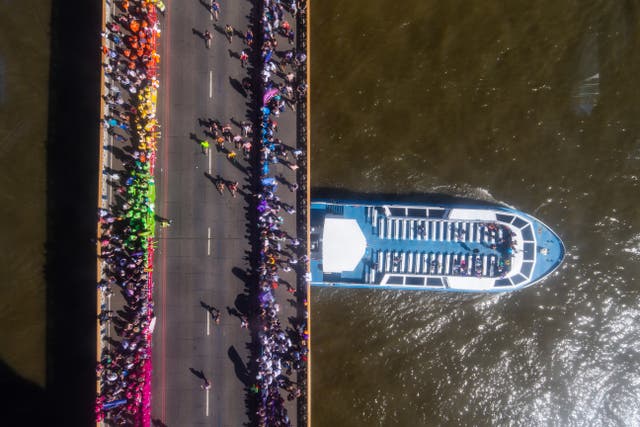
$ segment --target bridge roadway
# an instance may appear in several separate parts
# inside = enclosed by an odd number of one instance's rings
[[[252,379],[248,372],[250,332],[240,327],[240,319],[228,311],[246,312],[247,300],[244,281],[249,267],[247,255],[251,249],[247,231],[247,199],[240,195],[235,199],[227,192],[221,196],[204,173],[239,182],[241,187],[247,184],[246,161],[240,159],[240,167],[234,166],[223,153],[218,153],[210,137],[211,147],[206,156],[192,135],[199,139],[204,136],[204,127],[199,126],[198,118],[214,118],[223,123],[244,121],[251,105],[236,85],[249,75],[235,55],[246,46],[237,34],[229,44],[222,31],[226,23],[244,33],[248,27],[254,1],[220,1],[222,9],[217,23],[199,0],[187,1],[165,0],[168,12],[162,20],[160,86],[158,115],[162,129],[156,166],[157,214],[173,220],[172,226],[158,229],[158,242],[154,272],[155,284],[154,298],[157,320],[153,341],[153,378],[152,417],[154,425],[173,427],[206,425],[236,427],[249,424],[246,390]],[[288,111],[279,118],[279,136],[284,143],[295,144],[295,113]],[[294,305],[286,302],[291,296],[282,287],[276,292],[280,303],[283,326],[296,314]],[[215,324],[200,302],[219,308],[222,312],[219,325]],[[282,184],[279,191],[283,201],[295,206],[294,195]],[[203,383],[190,369],[201,372],[213,383],[209,392],[200,388]],[[194,30],[202,32],[207,28],[213,35],[211,48],[207,49],[203,40]],[[295,216],[285,215],[285,230],[295,236]],[[286,403],[293,426],[297,425],[295,402]],[[296,180],[293,172],[278,165],[276,169],[290,181]],[[296,278],[285,272],[280,277],[295,286]],[[234,135],[241,131],[234,124]]]

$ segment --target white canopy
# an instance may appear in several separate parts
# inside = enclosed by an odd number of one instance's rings
[[[366,252],[366,239],[359,226],[356,220],[352,219],[336,218],[325,218],[323,233],[322,262],[324,272],[331,273],[347,271],[353,271]]]

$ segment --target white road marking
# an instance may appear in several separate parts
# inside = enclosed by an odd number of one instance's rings
[[[209,77],[209,97],[212,98],[212,70],[210,70]]]
[[[208,418],[209,414],[209,390],[206,390],[206,405],[205,414]]]
[[[107,136],[111,150],[108,154],[109,160],[109,169],[113,171],[113,152],[114,142],[113,137],[109,136]],[[113,205],[112,204],[112,196],[113,192],[112,191],[111,186],[107,186],[108,198],[109,206]]]
[[[210,255],[211,249],[211,229],[209,226],[208,230],[207,245],[207,255]]]
[[[206,325],[206,335],[209,336],[210,334],[210,314],[208,311],[204,314],[206,314],[206,320],[207,318]]]
[[[111,295],[110,295],[108,296],[107,297],[107,310],[111,311]],[[107,337],[109,337],[111,336],[110,331],[111,328],[109,323],[107,323],[107,327],[106,329],[107,333]]]

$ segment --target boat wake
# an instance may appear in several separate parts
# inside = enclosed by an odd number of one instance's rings
[[[447,195],[456,198],[476,200],[496,205],[499,205],[513,209],[517,209],[515,207],[505,202],[494,197],[492,193],[487,188],[477,187],[465,184],[463,185],[444,185],[432,187],[428,192]]]

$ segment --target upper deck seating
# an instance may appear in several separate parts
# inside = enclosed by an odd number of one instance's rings
[[[458,252],[428,252],[385,250],[378,250],[373,253],[372,259],[375,268],[371,271],[368,282],[374,283],[372,277],[383,277],[374,273],[387,273],[433,275],[457,276],[464,275],[483,277],[496,277],[497,273],[496,265],[499,259],[496,255],[487,253],[473,254]]]
[[[463,243],[462,245],[445,245],[449,248],[455,247],[454,250],[438,251],[436,244],[429,250],[430,245],[426,245],[424,250],[416,250],[414,246],[406,251],[395,249],[374,250],[372,256],[373,267],[371,271],[365,270],[365,280],[372,284],[380,280],[385,273],[405,274],[457,276],[464,275],[480,277],[497,277],[503,272],[498,269],[499,256],[494,252],[490,252],[487,247],[491,245],[500,245],[506,238],[508,243],[508,230],[495,223],[479,221],[449,220],[437,218],[420,218],[385,216],[375,208],[367,208],[366,218],[373,226],[373,232],[379,239],[398,241],[421,241]],[[479,253],[472,253],[464,244],[480,249]],[[480,245],[484,246],[487,250],[483,249]]]
[[[444,242],[463,242],[491,244],[495,244],[505,238],[505,233],[502,227],[494,227],[490,230],[490,223],[478,221],[454,221],[435,219],[423,219],[384,217],[371,214],[376,217],[375,228],[380,239],[401,240],[424,240]]]

